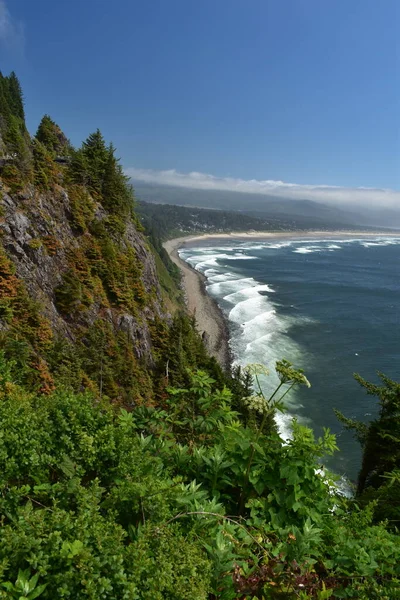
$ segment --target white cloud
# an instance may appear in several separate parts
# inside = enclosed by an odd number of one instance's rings
[[[134,180],[148,183],[206,190],[222,190],[273,196],[296,200],[302,200],[306,199],[329,204],[342,205],[350,205],[364,207],[380,207],[400,209],[400,192],[392,189],[364,188],[365,187],[351,188],[336,186],[294,184],[271,180],[248,180],[218,177],[209,174],[194,172],[185,174],[174,170],[157,171],[144,169],[128,168],[125,173]]]
[[[4,0],[0,0],[0,43],[10,50],[23,54],[25,42],[24,27],[23,23],[16,20],[12,17],[5,1]]]

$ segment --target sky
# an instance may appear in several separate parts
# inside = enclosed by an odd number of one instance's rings
[[[15,70],[24,88],[28,129],[34,133],[43,114],[48,112],[76,146],[98,127],[109,142],[113,141],[128,173],[138,180],[206,189],[234,189],[335,202],[367,202],[400,207],[400,0],[113,0],[0,0],[0,61],[3,74]]]

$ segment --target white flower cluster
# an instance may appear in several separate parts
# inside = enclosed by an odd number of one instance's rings
[[[262,414],[268,413],[270,409],[267,400],[261,395],[254,395],[245,399],[245,403],[248,408]]]
[[[269,374],[269,370],[264,364],[258,363],[253,363],[246,366],[245,369],[247,371],[253,376],[262,375],[268,376]]]

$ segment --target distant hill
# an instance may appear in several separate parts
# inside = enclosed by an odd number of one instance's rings
[[[315,229],[328,230],[334,228],[332,222],[313,219],[309,217],[269,216],[256,216],[239,211],[229,211],[168,204],[160,204],[152,202],[146,202],[139,200],[136,206],[136,211],[140,218],[147,235],[162,240],[192,233],[218,233],[252,231],[303,231]],[[353,229],[357,226],[349,226],[343,223],[337,225],[342,229]]]
[[[295,200],[259,194],[216,190],[203,190],[179,187],[154,185],[132,180],[137,198],[146,202],[231,211],[238,211],[262,219],[277,219],[281,222],[290,222],[292,228],[338,228],[359,226],[365,228],[400,227],[400,211],[379,208],[340,208],[306,199],[302,200]]]
[[[307,200],[293,200],[257,194],[216,190],[203,190],[164,186],[149,185],[138,182],[133,182],[137,198],[143,201],[188,206],[195,206],[200,208],[215,209],[244,212],[262,218],[275,216],[284,220],[291,219],[300,220],[301,225],[304,226],[304,218],[311,219],[311,225],[323,222],[352,225],[359,224],[359,219],[356,214]]]

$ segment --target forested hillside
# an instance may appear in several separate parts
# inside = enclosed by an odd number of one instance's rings
[[[89,389],[96,394],[124,404],[150,400],[164,388],[165,349],[178,348],[168,337],[179,337],[181,329],[190,330],[189,321],[176,307],[165,303],[165,293],[159,283],[156,261],[161,275],[166,271],[157,254],[151,252],[135,212],[133,193],[116,158],[113,146],[106,143],[99,130],[90,135],[80,148],[74,150],[59,127],[46,114],[40,123],[35,137],[31,139],[25,127],[21,92],[15,75],[1,79],[3,111],[0,130],[3,155],[1,170],[2,194],[0,230],[2,234],[1,261],[1,290],[2,345],[6,357],[14,360],[17,375],[36,389],[50,393],[58,382],[76,390]],[[190,365],[211,363],[198,339],[193,334],[193,340],[183,345],[181,351]],[[171,291],[178,297],[180,291],[171,277],[168,282]]]
[[[295,219],[272,217],[268,219],[254,217],[241,212],[205,209],[166,204],[160,204],[138,201],[136,206],[137,212],[146,231],[158,236],[164,240],[170,238],[192,233],[209,233],[240,232],[253,230],[258,231],[293,231],[301,229]]]
[[[141,225],[133,194],[112,147],[97,130],[76,149],[49,115],[44,116],[33,138],[25,128],[23,96],[17,77],[0,77],[0,232],[0,599],[210,600],[344,598],[393,600],[400,597],[400,539],[398,534],[400,478],[400,385],[383,377],[382,387],[359,382],[380,399],[381,415],[367,427],[340,416],[346,426],[354,429],[365,450],[356,497],[346,498],[338,495],[333,475],[320,469],[325,456],[337,450],[336,439],[327,431],[317,440],[310,429],[293,422],[293,438],[283,445],[274,423],[274,412],[285,409],[285,397],[295,386],[310,386],[305,374],[283,359],[270,367],[276,370],[280,384],[268,399],[257,382],[269,374],[263,364],[226,374],[208,354],[182,304],[178,275],[159,246],[164,233]]]
[[[386,222],[386,228],[396,224],[396,216],[393,212],[393,225],[388,220],[387,210],[382,212],[382,221],[375,215],[360,214],[359,211],[350,212],[336,207],[304,199],[293,200],[261,194],[222,190],[208,189],[196,189],[188,187],[175,187],[167,185],[147,185],[140,181],[134,181],[137,197],[148,204],[157,203],[161,213],[166,205],[167,214],[172,205],[189,210],[193,213],[201,215],[211,214],[216,210],[232,218],[232,225],[236,228],[235,222],[240,214],[263,222],[267,225],[266,230],[323,230],[327,231],[353,229],[376,231],[378,223],[382,225]],[[216,222],[220,227],[221,220],[217,215]]]

